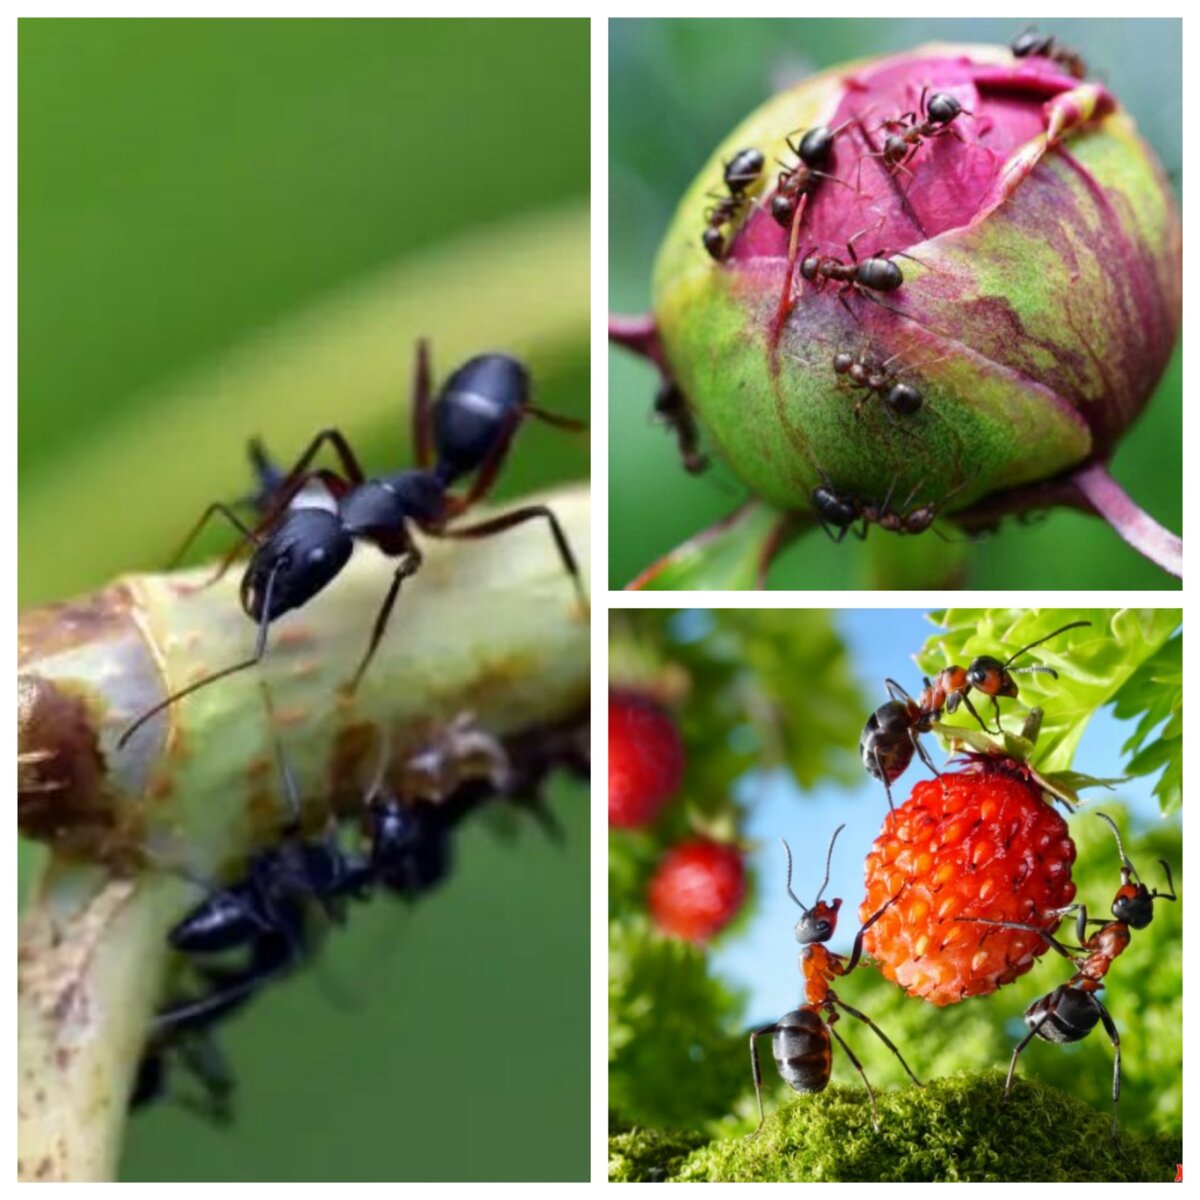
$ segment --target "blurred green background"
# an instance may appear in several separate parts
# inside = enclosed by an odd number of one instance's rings
[[[545,407],[586,417],[588,386],[589,27],[587,21],[25,20],[19,26],[20,233],[20,602],[27,605],[98,587],[118,571],[160,568],[205,502],[245,492],[244,440],[257,431],[286,459],[322,424],[343,424],[370,469],[406,465],[408,375],[414,338],[430,335],[439,378],[464,354],[503,347],[528,356]],[[133,1121],[122,1172],[127,1179],[585,1179],[588,1169],[588,876],[586,786],[560,779],[550,795],[566,841],[554,846],[527,820],[506,839],[485,814],[460,830],[458,868],[446,888],[406,913],[396,904],[376,903],[326,944],[315,970],[264,995],[223,1039],[240,1082],[235,1125],[216,1131],[169,1103]],[[520,436],[497,495],[503,498],[587,474],[587,439],[532,427]],[[337,385],[308,400],[313,355]],[[375,327],[393,309],[412,317],[378,334]],[[37,851],[22,846],[22,877],[27,883]],[[270,391],[292,372],[297,391]]]
[[[994,20],[614,20],[610,22],[610,308],[630,314],[647,310],[652,263],[679,199],[719,140],[771,94],[813,72],[855,57],[896,52],[930,41],[1007,43],[1030,22],[1016,17]],[[610,349],[610,585],[619,589],[672,547],[732,511],[744,495],[741,484],[720,464],[698,479],[682,471],[672,436],[648,420],[657,379],[651,367],[622,351]],[[1127,547],[1100,521],[1071,512],[1057,512],[1033,524],[1005,521],[999,533],[970,548],[968,587],[1174,588],[1180,585]],[[1182,39],[1178,20],[1044,20],[1040,28],[1082,52],[1096,77],[1114,90],[1180,190]],[[1182,371],[1178,351],[1147,411],[1120,445],[1111,464],[1115,478],[1156,520],[1179,532],[1182,521]],[[780,557],[769,579],[774,588],[838,588],[866,586],[871,543],[888,536],[876,530],[864,545],[834,545],[816,529]]]

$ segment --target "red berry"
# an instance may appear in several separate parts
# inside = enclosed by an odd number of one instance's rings
[[[680,786],[684,768],[684,752],[678,731],[671,717],[653,701],[638,693],[614,690],[609,697],[609,820],[611,827],[634,828],[650,823]]]
[[[1047,802],[1027,766],[1013,759],[977,759],[964,771],[917,783],[909,800],[890,814],[866,861],[866,896],[859,914],[864,922],[898,893],[899,898],[867,932],[864,945],[886,977],[937,1006],[951,1005],[966,997],[988,994],[1028,971],[1049,948],[1037,933],[953,920],[965,916],[1037,925],[1052,933],[1060,918],[1044,915],[1071,903],[1076,890],[1070,874],[1076,851],[1064,820]]]
[[[651,913],[658,928],[665,933],[691,941],[703,941],[713,936],[728,924],[737,913],[745,894],[745,873],[741,854],[736,848],[702,839],[696,839],[678,844],[663,859],[650,883],[649,900]]]

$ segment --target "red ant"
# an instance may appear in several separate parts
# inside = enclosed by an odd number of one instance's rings
[[[1083,79],[1087,73],[1087,67],[1082,57],[1077,53],[1061,45],[1053,36],[1037,34],[1035,27],[1031,26],[1013,39],[1010,49],[1015,58],[1038,57],[1047,58],[1061,67],[1074,78]]]
[[[849,957],[829,951],[824,945],[835,933],[841,898],[826,904],[820,899],[829,881],[831,859],[836,838],[845,827],[844,823],[834,831],[827,854],[825,877],[812,907],[806,907],[792,891],[792,855],[787,842],[781,838],[787,857],[787,892],[804,914],[795,927],[795,939],[804,947],[798,960],[805,982],[805,1004],[777,1021],[752,1032],[749,1037],[753,1076],[761,1122],[752,1136],[757,1136],[765,1121],[757,1038],[772,1034],[772,1050],[779,1074],[797,1093],[821,1093],[830,1082],[832,1071],[832,1037],[839,1043],[862,1078],[871,1101],[874,1128],[880,1130],[875,1096],[861,1063],[834,1027],[840,1016],[838,1008],[868,1025],[894,1054],[917,1086],[922,1086],[895,1045],[868,1016],[843,1002],[830,987],[833,979],[848,975],[860,962],[865,933],[899,897],[890,899],[861,926]]]
[[[919,739],[922,734],[929,733],[945,711],[953,714],[962,703],[987,733],[1001,733],[998,698],[1017,698],[1018,690],[1014,675],[1018,673],[1042,673],[1057,679],[1057,672],[1041,664],[1009,669],[1012,663],[1030,650],[1073,628],[1090,626],[1091,621],[1071,622],[1019,650],[1003,662],[991,656],[977,656],[966,669],[952,664],[942,669],[933,679],[923,678],[924,687],[918,699],[914,699],[894,680],[886,678],[885,683],[890,699],[872,714],[865,726],[860,743],[860,752],[867,772],[874,778],[884,782],[890,808],[895,810],[889,786],[908,768],[916,751],[935,776],[940,774]],[[969,693],[972,689],[991,697],[998,725],[994,731],[986,725],[970,701]]]
[[[950,133],[962,140],[962,134],[951,124],[960,114],[975,115],[963,108],[958,100],[948,93],[938,92],[927,98],[928,87],[922,89],[919,105],[919,113],[910,111],[883,123],[882,128],[888,131],[882,150],[868,156],[881,158],[892,171],[903,170],[910,174],[905,165],[914,155],[924,140]]]
[[[542,410],[530,402],[530,377],[523,363],[503,354],[474,357],[451,374],[435,397],[432,392],[428,344],[422,340],[417,345],[413,411],[413,439],[418,467],[368,479],[343,434],[333,427],[319,432],[275,492],[267,511],[254,528],[247,527],[225,503],[211,504],[192,531],[184,548],[214,515],[224,516],[254,548],[241,581],[241,607],[259,626],[254,655],[184,687],[144,712],[120,735],[118,749],[148,720],[188,694],[259,663],[266,653],[269,624],[286,613],[303,606],[334,580],[349,560],[356,541],[368,541],[399,562],[372,629],[368,645],[347,690],[353,693],[367,668],[384,633],[403,581],[419,570],[423,559],[409,528],[413,524],[429,537],[475,539],[497,534],[529,520],[545,519],[583,608],[588,606],[579,568],[557,516],[545,505],[528,505],[456,530],[448,527],[487,495],[495,482],[519,425],[530,416],[564,429],[580,430],[580,423]],[[333,508],[294,505],[291,501],[313,480],[323,484],[337,503]],[[336,450],[345,475],[309,466],[326,441]],[[449,488],[468,474],[475,478],[463,496],[451,495]],[[222,577],[234,560],[236,549],[222,564],[211,583]]]
[[[666,380],[660,387],[656,395],[654,405],[654,416],[675,433],[681,462],[688,473],[697,474],[704,472],[708,466],[708,458],[699,449],[699,435],[695,421],[683,392],[673,380]]]
[[[717,198],[717,203],[705,212],[706,228],[702,236],[702,244],[714,260],[721,261],[729,249],[722,227],[735,219],[747,201],[746,192],[758,182],[762,175],[765,159],[758,149],[749,148],[738,151],[724,168],[723,179],[729,195]]]
[[[1159,860],[1167,877],[1167,892],[1148,891],[1125,853],[1117,826],[1105,813],[1095,813],[1113,830],[1121,860],[1121,882],[1111,906],[1113,920],[1088,919],[1085,905],[1080,905],[1075,929],[1079,946],[1066,946],[1039,926],[962,916],[958,920],[1038,933],[1050,947],[1076,965],[1077,970],[1070,980],[1032,1003],[1023,1016],[1030,1032],[1015,1046],[1005,1086],[1005,1101],[1010,1094],[1019,1055],[1034,1037],[1060,1045],[1081,1041],[1101,1022],[1114,1048],[1112,1136],[1117,1137],[1121,1055],[1119,1036],[1113,1019],[1097,995],[1104,987],[1105,977],[1115,959],[1121,955],[1131,941],[1130,931],[1143,929],[1152,922],[1154,899],[1177,900],[1169,863]],[[1101,927],[1088,937],[1087,925]]]

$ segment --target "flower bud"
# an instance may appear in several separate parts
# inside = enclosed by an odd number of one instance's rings
[[[927,528],[936,513],[961,511],[985,497],[1104,459],[1148,400],[1174,346],[1181,310],[1181,235],[1178,214],[1161,168],[1114,97],[1047,58],[1016,58],[1003,48],[934,46],[893,57],[842,65],[775,97],[740,124],[715,153],[685,196],[659,254],[654,280],[654,313],[664,362],[698,416],[711,445],[755,493],[779,509],[812,511],[836,535],[846,513],[865,507]]]

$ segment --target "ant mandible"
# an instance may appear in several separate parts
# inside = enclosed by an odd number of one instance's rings
[[[717,261],[721,261],[729,249],[722,227],[736,218],[747,201],[746,192],[760,180],[765,162],[762,152],[751,147],[737,152],[724,169],[723,178],[728,194],[717,199],[717,203],[705,213],[706,227],[702,236],[702,244],[712,258]]]
[[[1052,36],[1037,34],[1035,27],[1031,26],[1013,39],[1010,48],[1015,58],[1044,57],[1054,62],[1075,78],[1082,79],[1087,75],[1086,63],[1079,54],[1063,46]]]
[[[833,847],[844,825],[837,827],[829,844],[824,881],[811,908],[804,905],[792,890],[792,856],[788,843],[781,838],[787,857],[787,892],[804,914],[795,927],[795,939],[803,946],[798,963],[805,980],[805,1003],[776,1022],[751,1032],[749,1039],[753,1076],[761,1122],[752,1136],[757,1136],[765,1121],[757,1039],[772,1034],[772,1052],[781,1076],[797,1093],[822,1092],[830,1082],[832,1070],[832,1037],[837,1040],[862,1078],[871,1102],[874,1128],[879,1131],[876,1098],[861,1063],[834,1027],[840,1016],[838,1008],[868,1025],[894,1054],[916,1085],[923,1086],[913,1073],[896,1046],[868,1016],[842,1001],[831,988],[832,979],[850,974],[861,959],[864,934],[898,898],[890,899],[860,927],[849,958],[829,951],[824,944],[835,934],[841,899],[824,904],[820,899],[828,883]]]
[[[860,742],[860,753],[867,773],[884,783],[890,809],[895,810],[889,786],[907,770],[915,751],[935,776],[940,774],[920,740],[920,735],[931,732],[933,724],[941,718],[943,710],[954,714],[962,703],[987,733],[1001,733],[998,698],[1017,698],[1018,691],[1014,675],[1020,673],[1040,673],[1059,678],[1053,669],[1039,664],[1028,667],[1010,669],[1012,663],[1030,650],[1073,628],[1088,626],[1092,623],[1086,620],[1069,623],[1022,648],[1003,662],[991,656],[977,656],[966,669],[953,664],[942,669],[933,679],[923,678],[923,689],[918,699],[914,699],[894,680],[886,678],[885,683],[890,699],[873,713],[866,723]],[[973,689],[991,697],[998,726],[994,731],[986,725],[970,701],[969,692]]]
[[[284,614],[305,605],[335,579],[348,562],[356,541],[368,541],[399,563],[376,618],[367,648],[346,691],[353,693],[376,652],[404,580],[419,571],[423,558],[412,536],[410,524],[433,538],[474,539],[496,534],[533,519],[545,519],[584,610],[588,605],[578,564],[556,515],[546,505],[527,505],[467,527],[449,526],[487,495],[496,480],[518,427],[529,416],[563,429],[579,430],[582,424],[532,405],[528,370],[519,360],[498,353],[474,357],[453,372],[434,399],[427,341],[417,343],[413,412],[413,439],[418,467],[368,479],[341,431],[332,427],[317,434],[273,495],[267,511],[251,529],[224,503],[211,504],[184,542],[184,550],[213,516],[224,516],[254,548],[242,578],[240,593],[243,611],[260,626],[253,655],[190,684],[142,713],[120,736],[118,749],[147,721],[182,698],[225,677],[257,665],[266,654],[269,625]],[[313,482],[323,484],[335,502],[333,507],[291,504],[297,494]],[[309,466],[326,442],[334,446],[344,474]],[[449,488],[468,474],[476,478],[463,496],[451,495]],[[222,564],[211,583],[223,576],[236,555],[236,549]]]
[[[1088,919],[1086,906],[1080,905],[1076,922],[1077,947],[1066,946],[1038,926],[962,916],[958,920],[1038,933],[1049,946],[1078,967],[1071,979],[1035,1001],[1027,1009],[1023,1019],[1030,1032],[1015,1046],[1005,1086],[1004,1100],[1010,1095],[1019,1056],[1034,1037],[1059,1045],[1082,1041],[1098,1023],[1102,1023],[1114,1049],[1112,1137],[1117,1137],[1121,1062],[1120,1041],[1114,1020],[1098,996],[1111,965],[1131,941],[1130,930],[1142,930],[1151,923],[1155,899],[1177,901],[1169,863],[1159,860],[1167,879],[1167,892],[1151,891],[1145,886],[1125,853],[1116,824],[1105,813],[1096,813],[1113,831],[1121,861],[1121,882],[1111,906],[1113,920]],[[1101,926],[1088,937],[1087,925]]]

